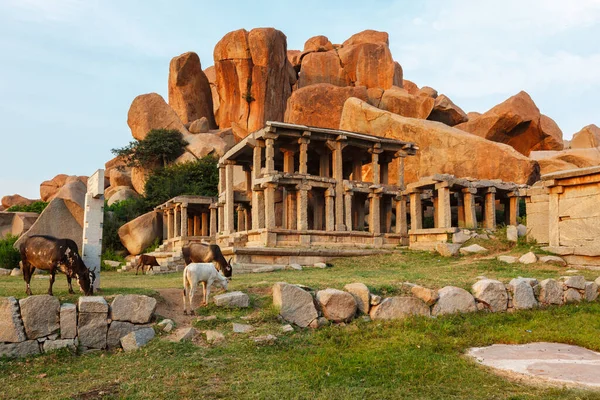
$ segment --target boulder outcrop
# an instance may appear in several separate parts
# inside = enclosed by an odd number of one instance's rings
[[[350,98],[345,102],[339,128],[342,129],[417,143],[420,149],[414,157],[407,157],[405,161],[406,169],[406,182],[414,182],[420,178],[440,173],[452,174],[458,177],[471,177],[479,179],[500,179],[504,181],[520,183],[533,183],[539,179],[539,168],[537,163],[520,154],[510,146],[489,141],[437,122],[404,117],[378,109],[357,98]],[[390,181],[395,181],[395,166],[390,166]]]
[[[583,127],[579,132],[578,132],[573,135],[571,142],[571,148],[574,149],[592,148],[596,148],[600,146],[600,128],[593,124]]]
[[[170,63],[168,87],[169,104],[176,113],[183,124],[188,124],[203,117],[207,119],[211,128],[216,128],[216,125],[213,114],[213,100],[210,85],[208,79],[202,70],[200,60],[197,54],[193,52],[188,52],[173,58]]]
[[[40,215],[36,213],[24,212],[0,212],[0,239],[8,235],[19,236],[28,231]]]
[[[127,123],[131,130],[132,136],[136,139],[143,140],[151,129],[163,129],[176,130],[184,134],[189,133],[175,111],[166,103],[162,96],[156,93],[149,93],[137,96],[133,101],[129,109]]]
[[[379,104],[378,108],[406,117],[425,119],[431,114],[435,101],[432,97],[412,95],[402,88],[392,86],[392,87],[384,91]]]
[[[559,151],[532,151],[529,156],[532,160],[536,160],[540,167],[540,172],[542,175],[554,172],[572,169],[590,167],[600,165],[600,147],[594,147],[592,148],[578,148]]]
[[[14,206],[26,206],[31,204],[36,200],[32,200],[24,197],[18,194],[13,194],[15,195],[9,195],[2,197],[1,201],[0,201],[2,206],[6,209],[7,209]]]
[[[122,226],[119,228],[118,233],[121,242],[132,256],[140,254],[158,238],[162,237],[162,215],[154,210],[138,217]]]
[[[449,126],[453,126],[468,121],[467,114],[459,107],[450,100],[447,96],[442,94],[442,95],[436,97],[434,104],[433,109],[427,118],[428,120],[441,122]]]

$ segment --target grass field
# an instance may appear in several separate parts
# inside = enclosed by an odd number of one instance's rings
[[[212,306],[199,310],[200,314],[217,316],[216,320],[194,322],[198,330],[217,329],[226,335],[225,341],[218,345],[179,343],[155,340],[137,352],[91,353],[74,357],[66,351],[22,360],[0,360],[0,399],[57,398],[154,398],[347,399],[352,398],[399,399],[600,399],[600,392],[557,388],[538,387],[496,376],[463,356],[466,348],[497,343],[524,343],[538,341],[554,341],[580,345],[600,352],[600,303],[586,303],[540,310],[498,314],[478,313],[431,318],[412,318],[395,322],[364,321],[360,318],[344,326],[334,325],[317,330],[299,330],[285,334],[280,332],[281,323],[272,307],[268,288],[276,281],[300,283],[316,288],[341,287],[350,282],[364,282],[376,293],[389,295],[402,292],[402,282],[408,281],[436,289],[450,284],[467,288],[481,275],[506,281],[513,277],[557,278],[565,273],[565,268],[538,264],[528,266],[503,264],[492,259],[470,258],[446,259],[427,253],[408,252],[375,257],[337,260],[329,269],[311,269],[234,276],[229,290],[242,290],[251,294],[253,308],[241,311],[227,311]],[[110,296],[119,293],[139,293],[156,295],[159,288],[181,288],[181,275],[137,276],[133,274],[103,273],[103,295]],[[0,277],[0,296],[24,296],[24,285],[21,278]],[[74,301],[66,292],[66,280],[60,275],[55,284],[55,294],[63,301]],[[257,345],[248,337],[267,333],[279,336],[273,345]],[[250,323],[258,329],[250,334],[236,334],[232,332],[231,322]],[[35,294],[46,293],[48,280],[36,279],[32,288]],[[506,252],[523,253],[528,249],[499,249]],[[587,279],[595,279],[598,273],[583,272]]]

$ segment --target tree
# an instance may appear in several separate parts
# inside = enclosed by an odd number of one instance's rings
[[[147,169],[154,169],[161,166],[165,167],[184,153],[185,148],[188,144],[184,139],[182,133],[176,130],[152,129],[143,140],[136,140],[131,142],[126,146],[122,148],[111,149],[112,153],[126,160],[128,166],[135,167],[141,167]]]

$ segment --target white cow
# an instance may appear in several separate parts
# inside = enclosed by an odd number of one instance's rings
[[[218,272],[213,263],[191,263],[186,266],[183,272],[183,287],[184,315],[187,315],[188,303],[188,299],[189,297],[190,310],[190,314],[194,315],[193,306],[193,298],[199,282],[202,282],[204,296],[202,306],[207,304],[210,291],[210,287],[213,283],[217,283],[226,290],[228,286],[228,280]]]

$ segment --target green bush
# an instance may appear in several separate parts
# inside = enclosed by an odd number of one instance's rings
[[[143,140],[136,140],[131,142],[126,146],[122,148],[112,149],[112,153],[126,160],[128,166],[135,166],[150,169],[154,169],[161,166],[165,167],[184,153],[185,148],[188,144],[184,139],[182,133],[176,130],[152,129]]]
[[[5,211],[12,212],[32,212],[40,214],[45,209],[48,204],[48,202],[40,201],[36,201],[29,205],[16,205],[9,208]]]
[[[21,259],[20,252],[13,247],[19,236],[15,236],[10,234],[3,239],[0,239],[0,268],[4,268],[8,269],[19,268],[19,263]]]

